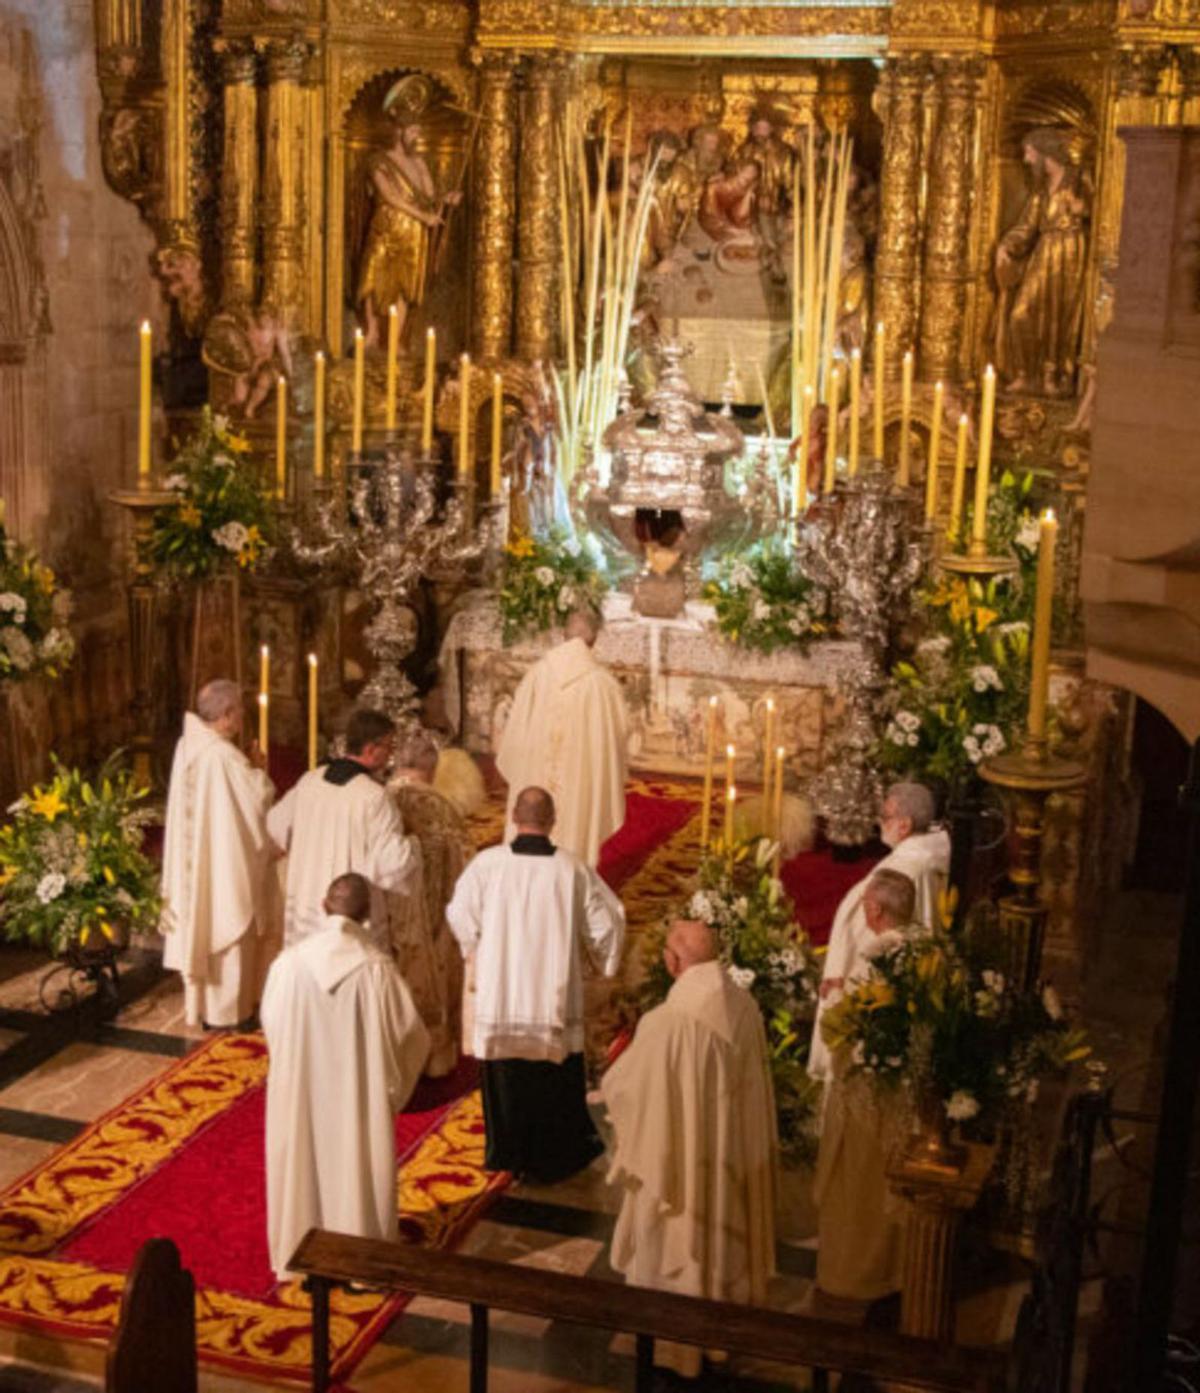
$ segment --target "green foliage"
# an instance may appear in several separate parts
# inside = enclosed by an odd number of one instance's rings
[[[72,606],[70,593],[59,587],[54,572],[41,563],[36,553],[8,536],[0,525],[0,680],[18,682],[37,676],[56,678],[69,666],[75,651],[74,640],[67,626]]]
[[[700,865],[697,888],[676,916],[705,921],[718,935],[720,960],[733,981],[749,989],[762,1013],[770,1050],[781,1153],[795,1161],[811,1160],[815,1144],[812,1128],[819,1089],[806,1071],[820,972],[816,957],[803,930],[794,921],[792,904],[772,870],[775,843],[755,838],[736,846],[731,857],[719,842]],[[673,982],[661,954],[668,927],[665,923],[648,945],[652,958],[635,1002],[641,1011],[650,1009],[664,1000]]]
[[[926,632],[912,659],[894,666],[887,710],[888,722],[876,753],[881,766],[905,777],[951,783],[972,777],[976,765],[1014,745],[1028,708],[1029,651],[1038,527],[1027,505],[1032,475],[1019,483],[1007,472],[993,493],[989,509],[989,546],[1001,554],[1012,552],[1020,563],[1016,572],[986,580],[945,573],[938,584],[918,596],[917,608]]]
[[[880,934],[867,979],[853,986],[823,1015],[822,1032],[831,1049],[850,1050],[850,1074],[866,1075],[880,1090],[903,1088],[916,1100],[933,1094],[952,1121],[970,1123],[973,1132],[988,1134],[1010,1108],[1033,1103],[1041,1081],[1091,1053],[1082,1033],[1070,1026],[1051,987],[1021,992],[1004,977],[1005,959],[981,943],[953,938],[943,931],[920,928]]]
[[[12,806],[13,820],[0,829],[0,928],[6,938],[61,952],[71,946],[115,941],[119,926],[132,930],[155,928],[160,912],[157,869],[142,850],[145,826],[154,819],[153,811],[144,804],[149,790],[134,785],[130,771],[120,768],[114,755],[92,781],[55,761],[54,777],[46,785],[36,785]]]
[[[524,635],[537,634],[561,624],[572,611],[589,608],[598,611],[609,584],[597,567],[593,556],[579,540],[563,531],[555,530],[543,536],[519,535],[505,547],[499,602],[505,644],[511,644]]]
[[[174,501],[156,511],[149,553],[158,568],[173,576],[201,580],[230,565],[252,572],[269,557],[273,533],[273,515],[256,467],[249,459],[249,441],[230,430],[228,422],[205,406],[197,432],[178,451],[164,486],[176,495]]]
[[[743,552],[730,555],[720,564],[716,576],[705,584],[702,595],[714,605],[716,628],[730,642],[767,654],[786,647],[805,651],[815,637],[825,633],[826,596],[796,567],[793,551],[783,539],[767,538]]]

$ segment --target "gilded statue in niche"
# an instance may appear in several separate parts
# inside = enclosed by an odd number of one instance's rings
[[[761,103],[752,114],[747,137],[736,153],[738,162],[752,162],[757,168],[756,212],[759,229],[765,243],[772,248],[778,247],[780,239],[780,222],[792,199],[796,152],[781,138],[780,131],[786,123],[781,113]]]
[[[367,346],[377,345],[391,305],[397,306],[402,337],[409,311],[424,300],[430,272],[431,234],[443,225],[448,209],[461,202],[461,192],[439,193],[424,154],[425,136],[421,118],[429,106],[433,84],[419,75],[409,75],[395,84],[384,99],[383,110],[389,121],[389,142],[369,155],[366,170],[372,204],[364,247],[358,268],[355,302],[361,314]]]
[[[995,272],[999,290],[996,355],[999,371],[1009,390],[1061,398],[1074,394],[1083,321],[1090,200],[1090,192],[1082,169],[1073,156],[1071,132],[1056,127],[1037,127],[1027,132],[1022,143],[1023,158],[1034,184],[1017,220],[1002,236],[995,252]]]
[[[218,313],[209,321],[202,349],[203,360],[212,372],[214,400],[222,409],[252,420],[267,400],[281,375],[294,383],[294,369],[288,334],[281,314],[269,303],[256,308],[240,307]]]

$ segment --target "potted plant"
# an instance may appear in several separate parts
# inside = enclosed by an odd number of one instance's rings
[[[157,868],[142,850],[145,828],[155,815],[146,804],[148,790],[136,784],[114,754],[92,780],[55,760],[53,776],[46,784],[36,784],[11,806],[12,821],[0,828],[0,930],[7,939],[47,949],[69,967],[104,985],[106,974],[115,988],[115,959],[133,932],[154,930],[160,914]]]

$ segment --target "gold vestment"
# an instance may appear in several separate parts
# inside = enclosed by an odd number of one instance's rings
[[[377,313],[386,313],[388,306],[402,302],[407,305],[419,304],[424,296],[429,240],[429,228],[410,213],[393,205],[377,189],[360,267],[356,303],[360,304],[373,297]],[[438,204],[425,192],[417,188],[390,154],[379,151],[368,164],[368,175],[373,178],[378,175],[391,184],[405,201],[422,211],[435,212]]]

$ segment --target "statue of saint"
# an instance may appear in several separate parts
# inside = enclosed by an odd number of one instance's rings
[[[721,171],[724,164],[723,133],[718,125],[705,123],[693,128],[689,136],[688,148],[680,155],[677,163],[690,177],[700,191],[706,182]]]
[[[737,152],[736,161],[753,161],[759,172],[756,194],[756,213],[758,230],[770,254],[774,254],[782,245],[784,215],[791,206],[794,190],[795,152],[781,137],[779,132],[784,123],[782,117],[767,106],[759,106],[752,115],[747,138]]]
[[[654,201],[650,208],[646,236],[655,270],[667,270],[685,232],[698,210],[702,184],[683,159],[683,141],[675,132],[664,130],[653,133],[649,138],[648,157],[652,162],[656,156]]]
[[[704,231],[718,244],[734,239],[742,240],[753,233],[760,173],[759,165],[753,159],[737,159],[725,171],[710,178],[706,184],[701,199],[698,220]]]
[[[1023,158],[1033,173],[1034,187],[1016,223],[1001,238],[995,254],[995,272],[1001,292],[997,324],[997,358],[999,370],[1011,391],[1039,392],[1054,397],[1070,395],[1074,388],[1083,316],[1089,198],[1082,172],[1071,156],[1068,131],[1043,126],[1030,131],[1023,141]]]
[[[396,84],[383,103],[391,124],[391,142],[371,154],[366,165],[373,205],[358,274],[356,302],[361,308],[367,346],[377,345],[390,305],[397,305],[402,337],[409,308],[422,302],[426,286],[430,232],[443,221],[446,209],[461,202],[461,192],[439,195],[431,172],[423,154],[423,128],[416,118],[428,95],[424,88],[411,87],[414,79],[407,78]]]

